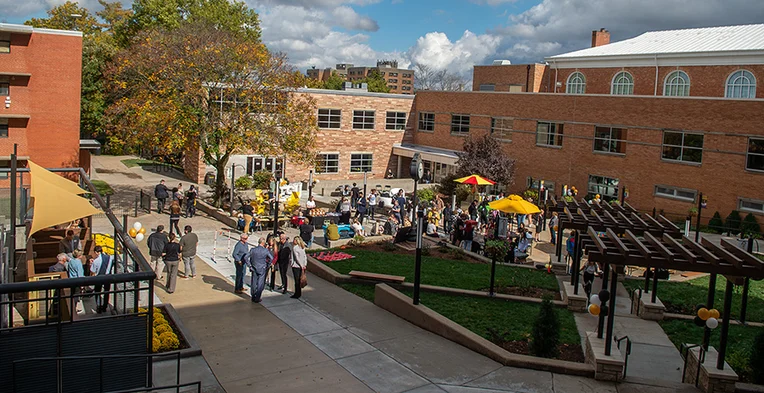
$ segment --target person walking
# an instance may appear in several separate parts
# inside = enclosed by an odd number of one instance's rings
[[[275,290],[275,285],[276,271],[278,270],[279,244],[278,239],[274,234],[269,234],[267,241],[267,247],[269,251],[273,257],[271,262],[267,268],[266,274],[270,276],[269,282],[270,290],[273,291]]]
[[[181,252],[181,256],[184,264],[184,278],[187,279],[196,277],[195,258],[197,252],[198,238],[197,234],[193,233],[191,225],[186,225],[184,228],[184,234],[181,238],[179,243]]]
[[[541,242],[540,234],[541,234],[544,221],[544,212],[542,209],[541,212],[534,215],[534,222],[535,228],[534,235],[535,233],[534,240],[537,242]]]
[[[300,237],[294,237],[292,245],[292,257],[291,266],[295,282],[294,287],[294,294],[290,297],[298,300],[301,296],[302,289],[301,286],[301,277],[307,266],[307,258],[305,250],[305,245],[303,241]]]
[[[239,242],[237,242],[234,248],[232,256],[233,258],[235,269],[235,278],[234,293],[243,293],[244,291],[243,285],[244,285],[246,258],[249,252],[248,237],[247,233],[241,233]]]
[[[177,231],[177,235],[180,236],[182,235],[181,231],[179,227],[179,223],[181,216],[181,209],[179,204],[177,200],[173,200],[170,206],[170,233],[174,233],[173,230]]]
[[[165,246],[162,255],[164,262],[166,265],[168,274],[166,283],[165,285],[167,293],[174,294],[178,274],[180,259],[180,245],[175,241],[176,237],[174,233],[170,232],[168,239],[168,242]]]
[[[287,293],[288,283],[288,272],[291,262],[292,253],[291,246],[289,239],[286,235],[282,233],[279,237],[278,266],[280,274],[281,280],[281,287],[277,289],[282,290],[283,295]]]
[[[91,275],[100,276],[111,274],[112,264],[112,259],[110,255],[103,252],[102,246],[98,245],[94,247],[95,257],[91,263],[90,270]],[[103,313],[108,309],[109,301],[109,293],[111,286],[110,282],[102,285],[95,285],[94,291],[96,298],[96,309],[97,313]]]
[[[157,211],[160,215],[163,212],[166,201],[169,196],[169,190],[165,184],[165,179],[161,179],[159,184],[155,186],[154,194],[157,199]]]
[[[307,222],[303,222],[299,227],[300,234],[299,236],[305,244],[305,249],[310,248],[313,242],[314,238],[313,234],[314,230],[314,226]]]
[[[246,263],[250,270],[251,274],[251,282],[250,286],[251,294],[251,301],[254,303],[260,303],[262,294],[264,288],[267,271],[267,266],[271,263],[273,256],[268,249],[265,249],[266,239],[262,238],[258,238],[258,246],[251,249],[246,258]]]
[[[367,210],[367,201],[365,197],[364,196],[363,192],[360,192],[356,204],[356,214],[354,218],[359,218],[360,223],[363,224],[364,218],[366,214]]]
[[[193,184],[186,193],[185,204],[186,216],[191,219],[195,214],[196,208],[196,200],[198,196],[198,192]]]
[[[556,243],[556,239],[558,227],[558,213],[556,212],[552,212],[552,216],[549,222],[549,227],[551,238],[551,244],[555,245]]]
[[[599,271],[599,267],[597,263],[591,260],[587,260],[586,265],[582,266],[581,271],[583,271],[583,286],[588,298],[592,297],[591,296],[592,288],[595,277]]]
[[[576,230],[571,230],[568,238],[566,242],[566,249],[567,253],[566,258],[566,263],[571,262],[571,259],[574,257],[575,249],[576,236],[577,234]]]
[[[252,221],[254,217],[254,209],[251,203],[246,203],[241,205],[241,210],[244,217],[244,225],[243,232],[249,235]]]
[[[355,209],[357,205],[360,193],[360,190],[356,183],[354,183],[353,182],[351,190],[350,188],[351,196],[350,194],[351,206],[354,210]]]
[[[150,235],[147,240],[147,245],[149,249],[150,259],[150,264],[157,277],[158,281],[164,279],[164,269],[165,265],[162,259],[162,255],[165,246],[169,241],[167,234],[164,233],[164,225],[158,225],[155,232]]]
[[[175,191],[174,199],[178,200],[180,206],[183,207],[184,205],[185,191],[181,182],[179,184]]]

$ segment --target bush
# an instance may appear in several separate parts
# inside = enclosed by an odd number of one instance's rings
[[[725,227],[726,231],[733,235],[737,235],[740,231],[741,224],[742,218],[737,210],[732,210],[725,220]]]
[[[154,336],[152,340],[152,352],[157,353],[155,352],[159,352],[161,345],[161,340],[157,337],[159,336]]]
[[[253,179],[250,176],[246,175],[240,177],[235,180],[234,184],[236,188],[236,189],[243,190],[251,189],[254,183]]]
[[[749,362],[749,367],[751,371],[751,381],[756,384],[764,384],[764,328],[762,328],[754,340],[753,346],[751,350],[751,354]]]
[[[387,242],[382,243],[382,247],[384,251],[395,251],[398,249],[396,245],[391,241]]]
[[[160,351],[169,351],[178,349],[180,344],[178,338],[176,334],[172,332],[166,332],[159,335],[160,345]]]
[[[168,332],[172,332],[172,328],[166,323],[156,326],[154,329],[157,335],[161,335],[163,333]]]
[[[253,173],[252,178],[253,183],[252,187],[256,189],[270,189],[270,183],[273,179],[272,173],[268,171],[260,171]]]
[[[713,216],[709,222],[708,227],[709,231],[713,232],[714,233],[720,233],[724,232],[724,224],[718,211],[716,211]]]
[[[434,200],[436,194],[434,189],[432,188],[423,188],[425,189],[420,189],[417,191],[417,195],[419,202],[430,202]]]
[[[548,296],[543,299],[539,313],[534,323],[532,334],[532,340],[530,344],[531,352],[536,356],[547,358],[552,358],[558,355],[559,333],[559,322],[557,316],[550,298]]]
[[[748,235],[757,236],[761,231],[760,225],[758,223],[756,218],[753,214],[749,213],[743,220],[741,226],[742,237],[747,237]]]
[[[535,189],[528,189],[524,191],[522,195],[525,200],[527,200],[529,198],[533,199],[534,201],[538,199],[538,191]]]

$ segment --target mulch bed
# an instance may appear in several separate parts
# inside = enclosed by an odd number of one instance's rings
[[[558,346],[559,354],[555,359],[580,363],[584,363],[585,359],[581,345],[577,344],[573,345],[569,344],[562,344]],[[515,340],[515,341],[493,342],[508,351],[514,353],[533,356],[531,355],[529,342],[524,340]]]

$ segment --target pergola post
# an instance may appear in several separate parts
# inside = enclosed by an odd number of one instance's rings
[[[611,356],[611,351],[613,339],[613,330],[615,313],[616,305],[616,295],[618,280],[618,273],[615,267],[611,270],[613,275],[610,285],[610,303],[609,307],[607,329],[605,343],[605,356]]]
[[[744,280],[742,296],[740,315],[740,322],[745,325],[746,319],[747,307],[749,291],[749,284],[750,278],[746,277]],[[753,245],[754,239],[750,236],[749,236],[746,250],[749,254],[753,254]]]
[[[651,301],[652,303],[656,303],[657,297],[658,277],[657,279],[657,268],[653,268],[653,279],[652,288]]]
[[[571,274],[571,283],[574,287],[574,294],[578,295],[578,270],[580,262],[579,257],[580,239],[581,237],[577,230],[574,240],[574,254],[572,259]]]
[[[645,280],[644,291],[645,293],[649,293],[650,283],[651,272],[651,268],[648,266],[647,265],[645,272]]]
[[[707,298],[706,308],[710,310],[714,307],[714,301],[717,273],[711,273],[709,277],[709,286]],[[702,345],[707,352],[709,345],[711,329],[705,326],[704,331],[704,335]],[[725,314],[726,312],[729,310],[725,310]]]
[[[557,257],[557,262],[560,263],[562,258],[562,244],[563,230],[562,219],[558,214],[558,221],[557,240],[556,249]]]
[[[723,370],[724,366],[729,329],[729,325],[733,292],[733,283],[727,278],[724,302],[724,307],[720,342],[720,346],[718,350],[717,369]]]
[[[608,262],[604,262],[603,266],[603,270],[601,290],[606,290],[608,287],[608,282],[610,271]],[[605,318],[604,314],[600,313],[598,323],[597,334],[597,338],[603,338],[603,333]]]

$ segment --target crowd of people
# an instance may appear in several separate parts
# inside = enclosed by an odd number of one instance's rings
[[[192,218],[196,213],[196,205],[199,194],[195,186],[191,185],[188,190],[184,190],[182,182],[177,187],[169,188],[163,178],[154,188],[154,195],[157,200],[157,211],[160,215],[164,212],[168,199],[170,200],[169,210],[170,218],[170,233],[177,232],[177,236],[182,236],[179,224],[181,216],[188,218]]]
[[[288,277],[290,269],[294,280],[294,294],[290,297],[299,300],[304,281],[303,277],[307,266],[307,255],[305,251],[307,247],[301,236],[297,236],[290,242],[288,237],[283,232],[276,236],[271,234],[267,237],[261,237],[257,239],[255,247],[250,247],[248,234],[242,233],[239,240],[234,248],[232,256],[236,270],[234,292],[239,293],[244,293],[244,282],[246,270],[250,270],[251,276],[250,289],[252,302],[257,303],[261,302],[264,288],[269,285],[271,291],[278,291],[287,295]],[[277,271],[280,275],[281,281],[281,286],[275,287],[275,276]],[[270,272],[270,280],[267,279]]]

